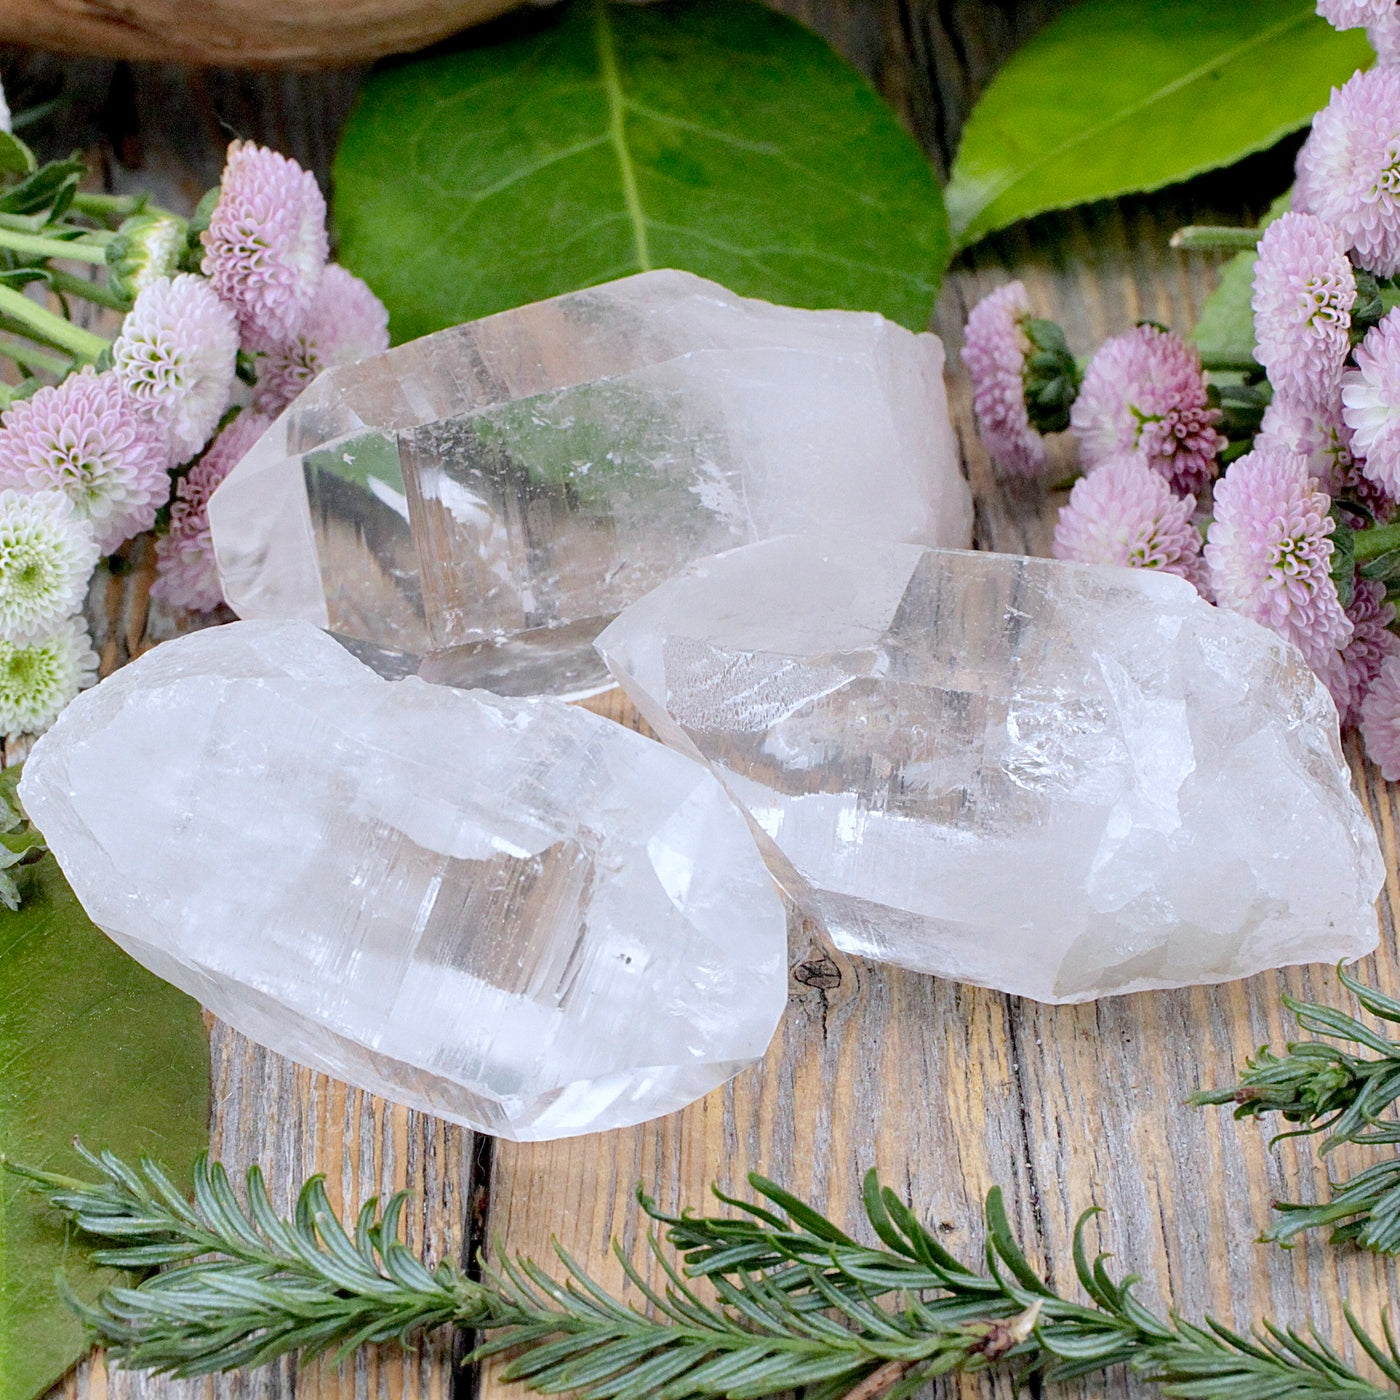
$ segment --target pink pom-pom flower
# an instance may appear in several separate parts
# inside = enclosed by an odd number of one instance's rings
[[[1360,726],[1368,757],[1380,767],[1383,777],[1388,781],[1400,781],[1400,656],[1393,656],[1386,659],[1369,688],[1360,706]]]
[[[1171,332],[1146,324],[1104,342],[1092,359],[1071,412],[1071,424],[1086,469],[1123,454],[1138,453],[1181,495],[1194,495],[1214,476],[1216,459],[1227,440],[1215,429],[1221,413],[1210,405],[1198,353]]]
[[[56,387],[45,387],[6,410],[0,430],[0,487],[60,492],[69,499],[79,516],[90,522],[100,551],[107,553],[150,526],[169,496],[168,451],[164,432],[141,414],[114,371],[96,374],[89,370],[71,375]]]
[[[1384,583],[1358,579],[1352,601],[1345,611],[1353,627],[1351,638],[1319,673],[1331,693],[1343,726],[1358,724],[1363,699],[1388,658],[1400,654],[1400,638],[1389,628],[1395,617],[1395,607],[1386,600],[1386,589]]]
[[[1251,618],[1296,644],[1314,670],[1324,675],[1335,662],[1337,652],[1350,640],[1353,628],[1339,600],[1330,572],[1333,549],[1329,498],[1317,490],[1303,457],[1266,443],[1235,462],[1214,489],[1214,520],[1210,523],[1205,551],[1210,585],[1218,604]]]
[[[1357,292],[1354,272],[1339,233],[1314,215],[1287,212],[1268,227],[1260,240],[1254,275],[1253,306],[1257,343],[1256,356],[1265,368],[1275,391],[1310,404],[1324,404],[1335,394],[1350,346],[1351,312]]]
[[[1400,308],[1393,309],[1372,329],[1355,351],[1356,370],[1344,374],[1341,392],[1344,421],[1351,432],[1353,452],[1362,459],[1361,470],[1365,477],[1393,498],[1400,498]]]
[[[156,280],[139,293],[112,348],[114,370],[131,398],[144,415],[162,428],[169,441],[171,466],[187,461],[205,445],[228,405],[236,368],[238,332],[234,314],[204,279],[187,273]]]
[[[268,353],[260,360],[255,404],[259,412],[272,416],[282,411],[320,371],[336,365],[352,363],[388,349],[388,311],[365,283],[337,264],[326,266],[302,330],[288,343]]]
[[[996,466],[1007,475],[1033,478],[1043,471],[1046,461],[1045,441],[1030,423],[1025,397],[1024,370],[1032,345],[1024,327],[1032,312],[1024,284],[1015,280],[984,297],[969,313],[961,356],[971,378],[974,408],[981,438]]]
[[[211,611],[223,602],[213,551],[212,537],[207,513],[209,500],[217,487],[269,426],[269,419],[245,410],[220,432],[206,452],[177,484],[168,532],[158,539],[156,547],[157,574],[151,589],[152,597],[191,611]]]
[[[1316,12],[1335,28],[1341,30],[1364,27],[1379,22],[1395,9],[1395,0],[1317,0]]]
[[[1400,272],[1400,70],[1386,66],[1358,72],[1341,88],[1333,90],[1329,105],[1316,115],[1310,133],[1297,157],[1297,177],[1292,202],[1294,210],[1315,215],[1338,231],[1345,247],[1355,251],[1359,265],[1385,278]]]
[[[1265,410],[1255,446],[1272,445],[1302,456],[1319,489],[1334,499],[1340,496],[1354,497],[1379,519],[1386,520],[1394,513],[1395,503],[1381,488],[1364,475],[1352,445],[1352,432],[1343,419],[1340,393],[1323,406],[1305,404],[1281,394],[1275,397]]]
[[[328,256],[325,202],[313,176],[290,159],[250,142],[235,141],[230,145],[216,204],[201,239],[205,250],[201,268],[217,293],[236,313],[243,341],[251,349],[268,350],[291,341],[300,331],[309,311]]]
[[[1367,26],[1367,36],[1377,56],[1377,65],[1383,67],[1394,67],[1400,64],[1400,7],[1388,2],[1388,13],[1382,18]]]
[[[1116,565],[1173,572],[1195,584],[1202,580],[1201,537],[1192,520],[1193,501],[1175,495],[1163,477],[1136,456],[1124,456],[1107,461],[1076,483],[1066,506],[1060,512],[1055,532],[1053,554],[1059,559],[1088,564]]]

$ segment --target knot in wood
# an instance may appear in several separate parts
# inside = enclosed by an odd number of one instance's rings
[[[792,976],[799,984],[819,990],[830,990],[840,985],[842,980],[842,975],[836,964],[828,956],[820,955],[814,958],[809,958],[795,965],[792,970]]]

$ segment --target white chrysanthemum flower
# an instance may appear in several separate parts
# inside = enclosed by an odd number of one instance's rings
[[[81,606],[90,576],[99,556],[90,525],[78,516],[68,498],[57,492],[24,493],[11,489],[0,492],[0,635],[13,642],[48,632]]]
[[[12,114],[2,86],[0,88],[0,131],[7,133],[12,133]]]
[[[86,627],[80,618],[70,617],[42,637],[26,642],[0,641],[0,735],[13,736],[38,733],[48,728],[79,691],[96,682],[98,661]]]
[[[236,369],[238,334],[235,316],[204,279],[188,273],[159,279],[141,291],[112,348],[114,370],[127,393],[145,417],[159,424],[169,436],[171,462],[186,462],[206,444],[227,407]]]

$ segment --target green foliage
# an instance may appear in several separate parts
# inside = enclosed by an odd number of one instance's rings
[[[196,1004],[134,963],[89,922],[37,832],[19,821],[0,837],[0,849],[24,855],[4,873],[13,877],[20,908],[0,912],[0,1159],[20,1159],[40,1167],[61,1167],[75,1161],[70,1140],[75,1129],[100,1137],[128,1154],[155,1153],[184,1162],[207,1141],[209,1066],[207,1040]],[[113,1276],[75,1248],[72,1238],[16,1179],[0,1177],[0,1400],[26,1400],[47,1388],[85,1349],[84,1329],[60,1296],[56,1274],[61,1265],[75,1294],[91,1300]],[[0,774],[0,796],[13,816],[16,769]]]
[[[1222,269],[1218,286],[1207,300],[1190,338],[1207,364],[1236,363],[1254,365],[1255,334],[1251,301],[1256,253],[1253,249],[1237,253]],[[1287,192],[1273,202],[1260,224],[1260,232],[1289,208],[1292,192]]]
[[[1086,1248],[1087,1212],[1075,1231],[1074,1262],[1086,1302],[1062,1298],[1029,1262],[1010,1226],[998,1188],[986,1197],[984,1268],[962,1263],[870,1172],[863,1199],[874,1245],[862,1244],[773,1182],[751,1174],[754,1203],[720,1196],[737,1214],[666,1216],[643,1197],[640,1202],[679,1258],[651,1240],[665,1282],[653,1288],[615,1244],[619,1258],[646,1310],[613,1299],[557,1246],[562,1278],[520,1258],[471,1278],[449,1261],[430,1271],[407,1253],[398,1236],[403,1196],[366,1204],[350,1232],[335,1219],[318,1178],[303,1186],[292,1220],[277,1219],[257,1169],[250,1170],[244,1205],[219,1166],[197,1165],[193,1206],[150,1161],[135,1171],[107,1152],[86,1158],[104,1179],[93,1184],[46,1172],[23,1171],[112,1266],[163,1270],[136,1286],[112,1288],[82,1313],[113,1358],[129,1366],[189,1376],[392,1338],[407,1342],[417,1331],[449,1322],[487,1335],[468,1360],[508,1354],[504,1376],[543,1394],[577,1393],[588,1400],[754,1400],[801,1388],[807,1400],[835,1400],[867,1381],[885,1398],[907,1397],[933,1377],[1006,1366],[1018,1380],[1061,1381],[1127,1364],[1171,1395],[1204,1400],[1392,1400],[1400,1383],[1400,1353],[1388,1331],[1380,1343],[1347,1314],[1350,1332],[1391,1384],[1371,1384],[1318,1337],[1268,1324],[1255,1336],[1156,1316]]]
[[[1031,347],[1022,371],[1026,407],[1031,425],[1040,433],[1060,432],[1069,429],[1070,411],[1081,387],[1082,375],[1061,328],[1056,322],[1029,317],[1022,325]]]
[[[134,1273],[167,1266],[139,1287],[112,1286],[95,1308],[76,1300],[76,1310],[94,1329],[114,1361],[184,1376],[202,1375],[262,1364],[287,1353],[315,1355],[335,1347],[346,1353],[362,1343],[404,1340],[416,1330],[474,1318],[481,1290],[448,1261],[429,1274],[399,1239],[399,1220],[408,1195],[397,1193],[379,1213],[377,1198],[366,1203],[350,1236],[339,1226],[319,1176],[304,1184],[291,1222],[278,1220],[259,1170],[252,1169],[246,1178],[246,1207],[236,1198],[224,1168],[202,1156],[195,1163],[192,1207],[169,1175],[148,1160],[135,1172],[108,1150],[99,1158],[79,1148],[86,1162],[107,1177],[98,1188],[57,1174],[22,1168],[15,1173],[47,1186],[53,1207],[68,1214],[79,1232],[108,1244],[92,1253],[93,1264]]]
[[[1299,1127],[1280,1136],[1322,1134],[1321,1150],[1324,1155],[1345,1142],[1372,1145],[1400,1143],[1400,1122],[1384,1117],[1400,1095],[1400,1046],[1360,1020],[1336,1009],[1283,997],[1302,1029],[1327,1039],[1288,1043],[1283,1057],[1264,1047],[1248,1063],[1236,1086],[1197,1094],[1191,1101],[1196,1105],[1233,1104],[1237,1119],[1275,1113]],[[1377,1252],[1400,1253],[1400,1160],[1390,1159],[1333,1187],[1329,1201],[1315,1205],[1275,1203],[1279,1216],[1261,1238],[1282,1243],[1311,1228],[1331,1227],[1333,1242],[1350,1241]],[[1372,1017],[1400,1024],[1400,1002],[1357,981],[1339,968],[1340,979]],[[1344,1045],[1356,1045],[1372,1052],[1371,1056],[1351,1052]]]
[[[716,280],[740,293],[803,306],[872,309],[919,330],[926,325],[949,250],[941,197],[923,154],[864,80],[803,26],[749,0],[677,0],[650,6],[578,0],[535,19],[528,34],[383,68],[370,77],[342,138],[335,165],[335,220],[342,261],[367,280],[388,307],[397,340],[653,267],[679,267]]]
[[[1338,33],[1315,15],[1313,0],[1082,0],[1020,50],[998,73],[968,120],[945,197],[959,247],[1027,216],[1090,201],[1158,188],[1259,151],[1306,124],[1328,98],[1329,88],[1372,60],[1362,31]]]

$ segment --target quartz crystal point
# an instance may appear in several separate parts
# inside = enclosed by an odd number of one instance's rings
[[[488,317],[321,374],[218,488],[209,511],[226,599],[243,618],[304,618],[358,644],[357,654],[393,676],[431,650],[433,678],[510,693],[582,694],[609,683],[591,642],[609,617],[696,557],[787,532],[822,531],[951,547],[970,544],[971,505],[945,403],[942,343],[873,314],[795,309],[742,298],[689,273],[655,271]]]
[[[294,1059],[396,1100],[498,1136],[532,1141],[624,1126],[681,1108],[763,1054],[786,1002],[785,911],[744,820],[708,770],[646,738],[553,698],[518,700],[377,676],[311,624],[247,622],[207,630],[163,645],[78,698],[37,745],[23,772],[22,798],[91,918],[136,959],[190,993],[244,1033]]]
[[[622,613],[597,641],[615,676],[664,741],[707,760],[762,831],[774,874],[846,951],[1050,1002],[1237,978],[1277,965],[1361,957],[1378,943],[1374,902],[1384,875],[1375,835],[1351,790],[1332,700],[1293,647],[1253,622],[1205,603],[1188,583],[1171,575],[1011,556],[792,538],[750,546],[696,564]]]

